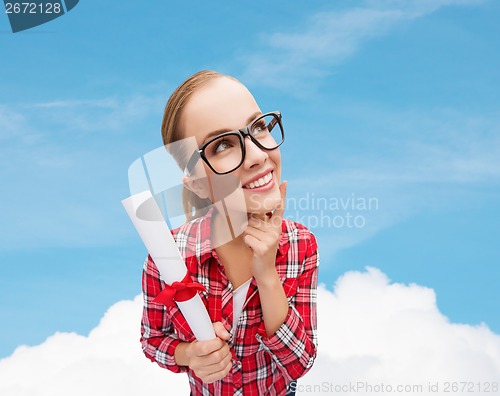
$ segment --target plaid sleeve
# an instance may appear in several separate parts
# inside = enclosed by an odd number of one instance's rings
[[[317,294],[317,282],[319,259],[316,240],[313,234],[306,232],[309,236],[306,242],[306,252],[303,264],[303,272],[298,276],[297,293],[289,299],[289,308],[285,321],[275,334],[268,337],[264,333],[257,334],[257,338],[264,348],[270,353],[288,382],[302,377],[312,366],[316,357],[317,341],[317,318],[316,314]]]
[[[160,293],[162,287],[158,269],[149,255],[145,262],[143,272],[142,281],[144,305],[141,326],[141,341],[143,352],[151,361],[155,362],[160,366],[168,369],[173,372],[186,372],[188,367],[176,365],[174,357],[175,349],[180,342],[174,330],[173,324],[167,315],[163,305],[151,301]]]

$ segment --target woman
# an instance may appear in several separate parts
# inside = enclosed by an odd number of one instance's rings
[[[184,197],[186,214],[196,213],[195,218],[173,232],[192,279],[206,286],[207,292],[202,296],[214,325],[216,339],[196,342],[177,307],[166,308],[152,301],[165,287],[150,256],[146,262],[143,277],[144,307],[141,342],[146,356],[172,372],[188,372],[192,395],[277,395],[294,394],[296,381],[310,369],[316,355],[316,291],[319,259],[315,237],[303,226],[282,218],[286,193],[286,182],[281,183],[281,159],[279,145],[285,140],[280,113],[276,112],[264,115],[246,87],[236,79],[210,71],[202,71],[192,76],[176,89],[167,103],[162,126],[162,136],[165,145],[191,137],[195,137],[198,148],[184,160],[177,160],[186,173],[183,180],[186,191]],[[248,224],[242,233],[224,244],[213,243],[223,226],[224,217],[215,210],[203,211],[212,196],[210,186],[193,176],[199,166],[209,175],[231,175],[240,181],[247,211]]]

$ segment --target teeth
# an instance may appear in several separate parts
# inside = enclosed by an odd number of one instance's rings
[[[272,177],[272,176],[271,172],[266,175],[262,177],[257,180],[250,183],[245,186],[247,188],[252,189],[258,187],[260,187],[267,184],[271,181]]]

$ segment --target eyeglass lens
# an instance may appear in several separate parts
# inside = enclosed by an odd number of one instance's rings
[[[226,173],[235,169],[241,165],[243,158],[243,142],[239,133],[227,133],[211,142],[205,147],[204,154],[211,167],[218,173]],[[251,124],[250,132],[253,142],[263,149],[272,150],[279,146],[283,140],[283,131],[276,115],[267,115],[258,119]]]

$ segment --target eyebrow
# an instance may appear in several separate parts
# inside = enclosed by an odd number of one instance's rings
[[[225,128],[210,132],[205,136],[203,142],[204,143],[213,137],[227,132],[231,132],[235,130],[234,129],[230,129]],[[246,123],[247,125],[253,121],[254,119],[263,114],[261,111],[258,111],[254,113],[247,119]]]

